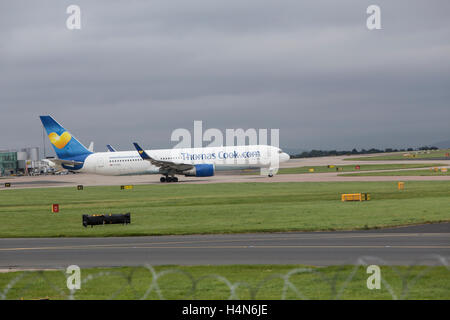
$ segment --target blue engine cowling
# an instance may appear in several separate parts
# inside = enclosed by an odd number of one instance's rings
[[[215,168],[213,164],[198,164],[193,166],[195,167],[185,172],[185,176],[205,177],[212,176],[213,176],[215,172]]]

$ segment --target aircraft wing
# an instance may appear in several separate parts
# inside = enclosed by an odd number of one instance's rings
[[[135,147],[142,159],[148,161],[153,165],[162,169],[162,170],[173,171],[182,172],[194,168],[194,166],[190,164],[177,163],[169,161],[159,160],[153,158],[148,155],[137,143],[133,143]]]

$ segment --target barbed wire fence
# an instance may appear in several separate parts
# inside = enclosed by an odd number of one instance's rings
[[[125,281],[109,295],[108,299],[116,299],[127,289],[132,291],[135,300],[156,299],[166,300],[159,280],[170,276],[180,275],[186,278],[189,284],[189,289],[184,298],[191,299],[199,289],[199,284],[208,279],[217,281],[225,285],[229,293],[227,299],[232,300],[238,300],[244,298],[238,294],[238,289],[246,289],[249,294],[245,299],[258,299],[258,295],[264,289],[264,285],[274,280],[281,280],[282,286],[279,297],[273,297],[284,300],[288,298],[288,292],[295,294],[290,298],[305,300],[310,299],[307,294],[292,281],[294,276],[313,274],[321,281],[329,286],[329,296],[333,299],[341,299],[359,270],[370,265],[376,265],[391,269],[401,282],[401,290],[394,290],[394,286],[383,277],[380,277],[381,283],[393,300],[408,299],[412,287],[435,267],[439,266],[444,268],[447,277],[450,277],[450,268],[447,257],[436,255],[430,255],[418,259],[402,270],[399,266],[391,265],[383,259],[372,256],[363,256],[358,258],[351,268],[343,283],[338,283],[339,272],[349,268],[348,264],[340,265],[332,277],[322,273],[320,267],[302,267],[294,268],[285,273],[278,273],[270,275],[260,281],[255,286],[243,281],[232,282],[225,277],[217,274],[210,274],[196,277],[189,272],[175,267],[158,271],[151,265],[143,266],[149,275],[149,281],[144,293],[139,293],[134,284],[135,272],[143,267],[132,267],[127,271],[118,270],[102,271],[86,275],[81,281],[82,288],[98,279],[104,279],[110,277],[118,277]],[[14,296],[25,296],[39,280],[44,283],[59,295],[58,299],[64,299],[73,300],[77,299],[78,289],[68,289],[64,284],[55,284],[44,270],[37,271],[25,271],[21,272],[0,289],[0,300],[15,299],[10,297],[11,292],[15,290]],[[68,276],[65,269],[59,270],[67,282]],[[414,267],[423,266],[417,274],[413,273]]]

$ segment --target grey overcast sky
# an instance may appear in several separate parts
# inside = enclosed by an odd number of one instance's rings
[[[19,148],[27,146],[42,146],[42,128],[38,115],[51,114],[85,145],[94,140],[97,151],[104,151],[107,142],[122,150],[132,150],[131,141],[138,141],[147,148],[174,146],[169,137],[175,128],[193,129],[193,120],[204,120],[204,128],[279,128],[281,147],[305,149],[346,149],[368,147],[398,147],[419,146],[450,139],[450,1],[376,0],[306,0],[223,0],[45,1],[1,0],[0,9],[0,148]],[[366,27],[367,7],[372,4],[380,5],[382,30],[369,31]],[[81,30],[68,30],[66,9],[72,3],[81,7]]]

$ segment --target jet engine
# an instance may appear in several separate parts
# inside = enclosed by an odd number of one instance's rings
[[[184,172],[184,175],[187,176],[204,177],[213,176],[215,172],[215,168],[213,164],[198,164],[193,166],[195,167]]]

